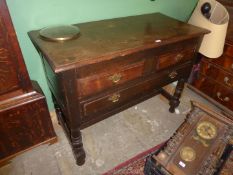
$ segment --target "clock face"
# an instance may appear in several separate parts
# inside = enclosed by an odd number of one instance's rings
[[[191,161],[195,160],[196,156],[196,153],[194,149],[190,147],[186,146],[187,147],[183,147],[180,151],[180,155],[181,159],[187,162],[191,162]]]
[[[217,129],[215,125],[210,122],[206,121],[202,121],[204,122],[200,122],[197,126],[196,131],[198,135],[199,136],[204,139],[209,140],[210,140],[216,137],[217,133]]]

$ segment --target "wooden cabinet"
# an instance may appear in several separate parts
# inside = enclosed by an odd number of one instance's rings
[[[215,100],[229,109],[233,111],[233,30],[232,32],[233,26],[233,4],[232,2],[226,3],[229,1],[219,1],[224,4],[228,4],[230,6],[226,6],[227,9],[230,15],[230,21],[229,23],[224,52],[222,56],[216,59],[210,59],[203,57],[201,60],[200,65],[200,69],[198,73],[198,78],[194,81],[192,83],[193,86],[202,92]]]
[[[83,147],[80,129],[84,128],[151,97],[157,94],[161,93],[169,99],[171,113],[179,104],[179,99],[185,82],[189,76],[195,55],[199,42],[207,31],[184,23],[158,13],[153,14],[143,15],[78,24],[81,32],[80,37],[74,40],[62,42],[54,42],[43,40],[40,36],[39,31],[33,31],[29,32],[29,36],[42,57],[49,87],[54,97],[54,101],[59,120],[66,132],[71,144],[78,165],[82,165],[85,160],[85,153]],[[178,80],[178,84],[174,96],[168,93],[161,87]]]
[[[28,75],[18,43],[5,0],[0,0],[0,164],[3,163],[18,154],[37,145],[44,143],[50,143],[55,142],[56,138],[51,121],[45,98],[36,82],[31,82]]]

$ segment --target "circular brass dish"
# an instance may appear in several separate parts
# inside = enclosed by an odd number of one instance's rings
[[[183,147],[180,151],[180,155],[181,159],[187,162],[191,162],[191,161],[195,160],[196,156],[196,153],[194,149],[190,147],[186,146],[188,147]]]
[[[70,25],[60,25],[62,26],[57,26],[49,27],[41,29],[39,33],[40,33],[40,37],[45,40],[54,41],[65,41],[75,39],[79,36],[80,31],[78,27]]]

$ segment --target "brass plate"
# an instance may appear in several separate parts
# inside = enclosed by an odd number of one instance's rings
[[[78,27],[70,25],[61,25],[63,26],[59,26],[49,27],[41,29],[39,33],[41,38],[45,40],[54,41],[65,41],[75,39],[79,36],[80,31]]]
[[[182,148],[181,147],[180,154],[181,159],[187,162],[191,162],[191,161],[195,160],[196,156],[196,153],[194,149],[190,147],[187,146]]]

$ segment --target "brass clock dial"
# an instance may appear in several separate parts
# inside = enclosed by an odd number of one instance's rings
[[[202,121],[204,122],[200,122],[197,126],[196,129],[196,131],[198,135],[199,136],[204,139],[209,140],[210,140],[216,137],[217,133],[217,129],[215,125],[213,123],[206,121]]]
[[[182,148],[181,147],[180,154],[181,159],[187,162],[191,162],[191,161],[195,160],[196,156],[196,153],[194,149],[190,147],[187,146]]]

